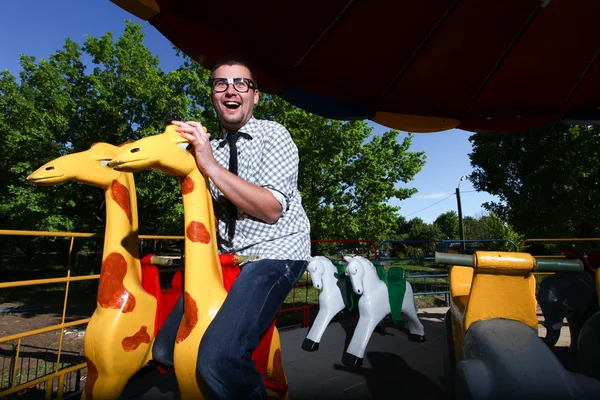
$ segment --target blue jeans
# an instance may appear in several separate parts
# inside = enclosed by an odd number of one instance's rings
[[[252,353],[258,346],[262,334],[267,330],[293,286],[306,270],[307,261],[300,261],[262,259],[245,265],[231,288],[225,301],[203,336],[198,353],[197,371],[207,390],[207,394],[210,399],[258,399],[267,397],[261,374],[254,368],[254,363],[251,359]],[[167,366],[173,366],[173,349],[177,332],[183,313],[183,302],[181,298],[157,335],[153,349],[153,358]]]

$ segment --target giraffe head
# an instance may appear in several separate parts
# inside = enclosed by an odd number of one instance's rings
[[[121,148],[119,153],[110,161],[109,166],[119,171],[134,172],[138,172],[150,168],[158,170],[168,175],[176,177],[185,177],[197,168],[195,160],[192,154],[192,145],[177,132],[175,125],[169,125],[162,134],[147,137],[126,145]]]
[[[76,181],[105,189],[109,187],[115,179],[117,179],[121,173],[112,169],[108,165],[109,161],[120,151],[120,147],[105,143],[95,143],[87,150],[80,152],[66,155],[58,158],[43,165],[26,178],[31,182],[40,185],[50,186],[69,181]]]

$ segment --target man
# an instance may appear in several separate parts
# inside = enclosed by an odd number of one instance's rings
[[[212,102],[223,128],[220,137],[212,141],[200,123],[193,121],[173,121],[181,135],[193,145],[198,168],[209,177],[218,225],[221,252],[260,256],[258,260],[247,264],[242,268],[224,303],[204,335],[200,345],[198,357],[198,371],[211,399],[246,399],[267,397],[261,375],[253,368],[252,352],[258,345],[262,334],[267,330],[291,289],[305,271],[310,254],[309,223],[302,205],[297,186],[298,170],[298,151],[288,131],[281,124],[253,118],[253,110],[259,99],[256,77],[250,65],[237,57],[227,57],[216,63],[211,76]],[[175,325],[175,333],[161,330],[154,351],[155,359],[172,366],[172,352],[165,358],[165,336],[169,336],[172,345],[183,309],[181,300],[165,324]],[[230,158],[237,161],[237,166],[230,164]]]

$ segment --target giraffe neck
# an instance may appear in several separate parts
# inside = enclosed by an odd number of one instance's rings
[[[121,255],[126,262],[127,268],[127,277],[135,280],[141,283],[141,269],[139,260],[138,237],[138,223],[136,194],[132,174],[124,173],[114,180],[110,187],[105,190],[106,216],[106,222],[104,246],[103,259],[114,253]]]
[[[200,287],[211,287],[223,289],[223,281],[216,240],[215,217],[213,211],[212,197],[208,188],[207,178],[196,169],[186,177],[181,184],[184,211],[185,231],[185,290],[189,293],[195,293]]]

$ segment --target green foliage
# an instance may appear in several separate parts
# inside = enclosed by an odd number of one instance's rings
[[[495,135],[477,134],[470,137],[474,151],[470,154],[471,162],[475,169],[470,178],[476,189],[486,191],[499,197],[500,201],[488,203],[484,206],[527,237],[597,237],[600,233],[600,214],[597,209],[600,202],[600,166],[597,162],[596,151],[600,144],[600,128],[588,126],[571,126],[556,124],[520,134],[508,135]]]
[[[209,71],[184,56],[178,69],[166,73],[159,66],[159,59],[144,46],[141,26],[128,22],[122,35],[115,40],[110,32],[98,38],[87,37],[82,47],[68,39],[63,47],[45,60],[22,55],[21,64],[23,68],[18,80],[6,70],[0,72],[0,139],[3,150],[0,180],[0,228],[19,229],[94,232],[103,232],[105,220],[102,192],[96,188],[74,183],[53,187],[39,187],[28,184],[25,178],[41,165],[61,155],[84,150],[99,141],[118,144],[161,132],[171,120],[200,120],[215,136],[219,131],[219,123],[210,102]],[[391,130],[380,136],[371,136],[372,130],[364,121],[333,121],[307,113],[276,97],[262,94],[255,113],[257,117],[278,121],[289,129],[299,149],[300,157],[300,190],[311,222],[313,238],[350,238],[375,240],[389,238],[397,228],[398,208],[386,204],[393,197],[403,200],[415,193],[416,189],[396,188],[396,183],[408,183],[425,163],[424,153],[409,152],[412,135],[398,141],[399,132]],[[164,234],[182,234],[182,211],[179,186],[176,180],[154,171],[135,174],[141,233]]]
[[[482,239],[484,240],[499,239],[509,240],[518,246],[523,237],[515,232],[510,225],[507,224],[493,213],[489,213],[491,214],[482,216],[477,219],[473,217],[465,217],[463,221],[465,229],[465,239]],[[514,251],[514,247],[509,243],[493,242],[486,244],[484,243],[480,248],[499,250]]]
[[[103,193],[97,189],[79,184],[69,184],[57,187],[35,187],[24,182],[27,175],[44,163],[64,154],[85,150],[98,141],[118,144],[161,132],[172,119],[185,119],[195,117],[200,109],[207,104],[207,94],[201,90],[208,78],[208,71],[191,68],[189,63],[167,74],[158,67],[158,57],[151,54],[143,44],[142,26],[127,23],[123,35],[115,41],[110,32],[99,38],[88,37],[82,48],[68,38],[64,47],[45,60],[36,61],[33,57],[21,56],[22,70],[18,81],[5,69],[0,76],[0,139],[5,150],[5,156],[2,160],[1,195],[4,200],[0,206],[2,228],[19,229],[102,232],[104,225]],[[153,171],[136,175],[141,233],[170,234],[180,233],[182,211],[179,198],[179,186],[176,180]],[[85,57],[91,59],[90,68],[81,59]]]
[[[459,223],[458,216],[457,212],[453,210],[446,212],[439,215],[434,222],[435,225],[437,225],[442,233],[442,237],[445,239],[455,239],[459,238]]]
[[[408,135],[402,142],[398,142],[399,131],[390,130],[381,136],[371,136],[372,130],[365,121],[336,121],[317,116],[292,106],[279,97],[263,95],[255,114],[259,118],[271,119],[281,123],[289,130],[299,150],[300,160],[299,188],[303,196],[303,203],[311,223],[311,236],[315,239],[368,239],[377,241],[389,238],[394,232],[398,208],[386,204],[391,198],[406,199],[415,193],[416,189],[396,188],[398,182],[408,183],[425,163],[425,155],[421,152],[409,152],[412,136]]]

